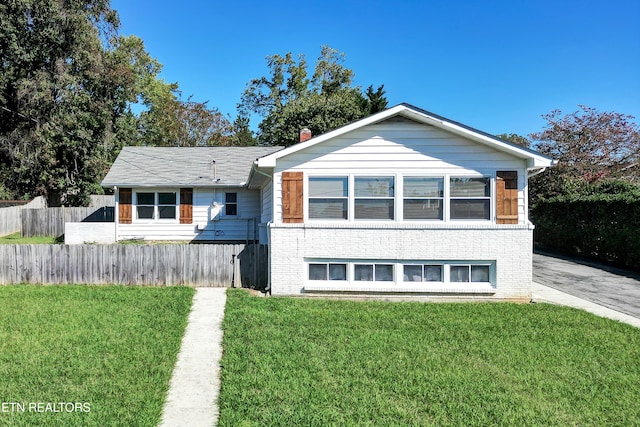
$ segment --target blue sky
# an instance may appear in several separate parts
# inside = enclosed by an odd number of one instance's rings
[[[226,115],[236,116],[236,107],[247,81],[268,74],[265,57],[272,54],[303,53],[312,67],[319,54],[321,45],[326,44],[347,54],[345,66],[355,71],[355,84],[362,87],[384,84],[390,105],[406,102],[490,133],[517,133],[523,135],[542,130],[545,122],[540,116],[557,108],[568,114],[583,104],[604,111],[614,111],[635,116],[637,124],[640,119],[640,0],[556,0],[436,1],[328,0],[324,1],[112,0],[112,7],[120,13],[122,35],[135,34],[144,40],[148,52],[164,65],[161,76],[168,82],[178,82],[185,98],[192,94],[195,101],[207,101]]]

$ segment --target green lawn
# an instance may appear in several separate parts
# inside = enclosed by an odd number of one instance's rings
[[[0,237],[0,244],[50,244],[63,243],[63,239],[56,237],[45,236],[31,237],[21,237],[21,233],[18,232],[13,234]]]
[[[186,323],[194,290],[186,287],[60,286],[0,286],[0,406],[0,426],[156,426],[159,421],[170,378]],[[80,411],[73,406],[80,404]]]
[[[360,425],[393,426],[443,425],[516,426],[543,425],[571,426],[640,425],[640,330],[574,309],[543,304],[520,305],[503,303],[445,304],[365,302],[253,297],[244,292],[229,290],[225,315],[219,426],[329,426]]]

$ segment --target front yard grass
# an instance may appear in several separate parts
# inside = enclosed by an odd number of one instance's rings
[[[364,302],[279,298],[255,298],[242,291],[229,290],[224,322],[224,352],[222,362],[222,383],[220,404],[220,426],[332,426],[355,425],[386,426],[429,425],[439,426],[536,425],[640,425],[640,330],[575,309],[544,304],[509,304],[505,303],[447,304]]]
[[[157,426],[169,383],[186,324],[194,290],[186,287],[62,286],[0,286],[0,406],[0,426]],[[68,405],[81,403],[80,408]]]

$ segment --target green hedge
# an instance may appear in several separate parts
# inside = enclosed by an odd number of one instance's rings
[[[531,219],[536,226],[534,237],[536,244],[545,248],[570,254],[584,256],[636,269],[640,266],[640,198],[631,191],[623,194],[607,194],[563,196],[539,201],[531,212]]]

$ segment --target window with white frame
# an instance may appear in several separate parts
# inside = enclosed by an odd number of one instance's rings
[[[356,176],[312,176],[308,178],[307,215],[310,220],[396,220],[396,207],[399,213],[398,221],[449,221],[472,220],[490,220],[492,211],[492,177],[438,176]],[[401,180],[400,190],[396,193],[396,179]]]
[[[141,220],[175,220],[177,212],[177,192],[136,192],[136,219]]]
[[[403,184],[403,218],[406,220],[443,220],[444,180],[442,177],[404,177]]]
[[[486,283],[490,282],[490,265],[470,265],[449,265],[449,281],[458,283],[461,282]]]
[[[369,261],[365,262],[336,260],[330,262],[314,261],[307,263],[309,281],[337,281],[357,283],[362,282],[394,282],[414,285],[425,284],[439,285],[446,286],[452,284],[460,285],[466,283],[470,285],[492,285],[495,265],[494,261],[476,261],[470,262],[440,261],[436,260],[425,262],[385,261],[381,262]]]
[[[354,264],[354,281],[390,282],[394,281],[394,264]]]
[[[444,282],[443,273],[443,265],[435,264],[421,264],[417,265],[409,264],[403,266],[404,273],[403,278],[405,282]]]
[[[309,219],[348,219],[348,177],[309,177],[309,196],[308,200],[309,204]]]
[[[311,263],[308,265],[309,269],[309,275],[308,273],[309,280],[320,280],[343,281],[347,281],[347,264],[343,263]]]
[[[389,220],[393,220],[395,216],[395,191],[394,187],[395,177],[382,177],[356,176],[354,179],[354,215],[355,219]]]
[[[449,217],[453,220],[489,220],[491,208],[491,180],[487,177],[450,177],[449,201],[450,209]]]

